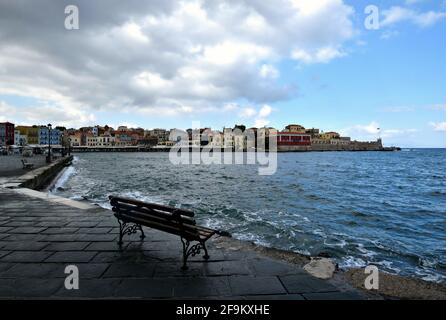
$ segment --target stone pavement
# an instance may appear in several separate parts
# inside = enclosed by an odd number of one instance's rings
[[[218,247],[218,241],[209,241],[210,262],[203,262],[200,257],[190,257],[189,270],[181,271],[181,243],[178,237],[144,227],[146,238],[142,243],[138,234],[125,237],[122,249],[117,245],[118,225],[110,210],[89,206],[71,206],[69,202],[53,201],[44,197],[34,197],[32,193],[0,188],[0,298],[128,298],[132,299],[147,298],[167,299],[184,298],[215,299],[362,299],[361,294],[353,291],[343,291],[329,282],[313,278],[301,268],[283,261],[270,258],[252,250],[230,250]],[[64,286],[66,266],[74,264],[79,267],[80,290],[67,290]]]
[[[21,155],[9,155],[7,156],[0,156],[0,179],[7,177],[20,176],[28,172],[29,170],[23,168],[21,160],[24,159],[29,163],[34,164],[34,169],[41,167],[46,166],[46,157],[43,155],[36,155],[32,157],[23,158]]]

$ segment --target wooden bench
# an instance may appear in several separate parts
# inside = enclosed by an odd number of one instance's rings
[[[23,169],[32,169],[34,168],[34,164],[30,163],[29,164],[26,160],[22,159],[21,161],[23,166]]]
[[[215,234],[218,230],[197,226],[194,217],[194,212],[157,204],[147,203],[135,200],[120,197],[110,196],[109,199],[113,209],[114,215],[118,220],[120,226],[119,245],[123,243],[122,239],[125,234],[130,235],[135,233],[139,230],[141,233],[141,239],[145,238],[142,226],[148,227],[179,236],[181,240],[183,248],[183,270],[187,270],[187,260],[189,256],[194,256],[200,253],[204,249],[204,259],[208,261],[209,257],[205,242]],[[198,242],[191,246],[191,242]]]

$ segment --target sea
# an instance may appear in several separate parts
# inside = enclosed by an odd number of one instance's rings
[[[446,149],[404,149],[399,152],[332,152],[278,153],[276,174],[266,176],[259,175],[257,165],[178,165],[170,162],[168,153],[76,153],[72,166],[66,169],[50,192],[68,198],[95,203],[109,209],[108,195],[116,195],[193,210],[199,223],[213,228],[230,232],[234,238],[251,241],[259,245],[281,249],[312,256],[327,255],[335,259],[341,269],[375,264],[380,270],[435,282],[446,282]]]

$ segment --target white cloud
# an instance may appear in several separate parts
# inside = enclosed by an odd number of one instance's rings
[[[430,122],[429,124],[433,129],[435,131],[446,131],[446,122]]]
[[[272,113],[275,110],[269,105],[265,104],[258,110],[252,107],[241,107],[237,106],[237,109],[239,109],[239,114],[238,112],[239,117],[243,118],[247,121],[253,121],[253,125],[256,127],[263,127],[269,124],[270,122],[268,118]]]
[[[315,51],[309,51],[302,49],[297,49],[293,51],[292,55],[293,59],[298,60],[302,62],[307,64],[322,63],[327,63],[336,58],[339,58],[345,56],[345,53],[341,52],[339,49],[331,47],[323,47],[325,48],[320,48]]]
[[[394,6],[389,9],[383,11],[384,19],[381,23],[382,27],[393,25],[400,22],[407,21],[411,22],[418,26],[423,28],[431,26],[443,19],[446,18],[446,12],[429,11],[427,12],[418,12],[412,9],[407,8],[399,6]]]
[[[257,113],[257,112],[254,108],[250,107],[245,107],[247,108],[244,108],[240,111],[239,116],[243,118],[250,118],[256,115]]]
[[[260,69],[260,76],[263,78],[270,78],[274,79],[278,78],[280,74],[279,72],[274,66],[266,64],[263,64]]]
[[[383,129],[377,121],[373,121],[368,124],[363,125],[359,124],[346,128],[340,130],[341,135],[351,137],[356,140],[375,140],[379,137],[385,139],[389,139],[401,136],[410,135],[419,131],[411,128],[407,129]]]
[[[400,34],[398,31],[394,30],[386,30],[381,34],[380,38],[386,40],[396,37]]]
[[[398,113],[411,112],[415,111],[415,108],[410,106],[397,106],[395,107],[390,107],[384,108],[383,107],[382,112],[393,113]]]
[[[259,117],[261,118],[265,118],[269,116],[272,112],[272,107],[268,105],[264,105],[264,107],[263,105],[259,112]]]
[[[425,0],[405,0],[405,2],[407,5],[411,5],[427,1]]]
[[[446,104],[436,104],[428,107],[430,108],[428,109],[439,111],[446,111]]]
[[[267,126],[270,122],[269,120],[265,119],[256,119],[254,125],[254,127],[259,128],[261,128]]]
[[[354,9],[341,0],[282,0],[267,2],[262,0],[240,1],[223,0],[218,2],[195,0],[184,2],[172,1],[144,1],[128,0],[129,4],[118,0],[108,0],[106,7],[98,2],[83,0],[77,1],[81,11],[80,30],[69,32],[60,27],[60,12],[64,12],[64,3],[47,0],[40,0],[38,12],[29,6],[25,0],[0,2],[0,93],[26,96],[46,102],[49,106],[73,117],[73,123],[88,122],[95,111],[130,112],[146,115],[161,114],[176,115],[219,111],[231,101],[245,101],[256,108],[295,96],[296,86],[282,82],[280,73],[275,66],[285,59],[293,59],[306,63],[326,63],[345,54],[342,46],[356,34],[352,22]],[[45,116],[61,118],[58,111]]]

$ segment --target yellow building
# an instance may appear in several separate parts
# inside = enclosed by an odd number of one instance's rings
[[[291,125],[286,126],[284,131],[282,132],[299,133],[305,133],[306,131],[306,130],[303,126],[295,124],[291,124]]]
[[[14,128],[20,132],[20,135],[27,136],[27,143],[30,144],[39,144],[39,127],[37,126],[16,126],[18,127]]]
[[[325,140],[340,139],[340,134],[335,132],[328,132],[324,133],[321,133],[320,136],[321,139]]]

